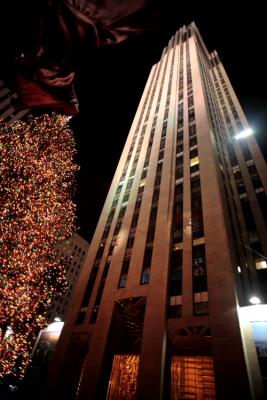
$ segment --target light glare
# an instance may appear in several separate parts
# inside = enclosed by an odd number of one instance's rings
[[[256,305],[261,303],[261,299],[260,301],[259,297],[255,296],[252,296],[249,300],[251,304]]]
[[[253,132],[251,128],[248,128],[240,132],[234,136],[236,140],[240,140],[239,139],[247,137],[253,134]]]

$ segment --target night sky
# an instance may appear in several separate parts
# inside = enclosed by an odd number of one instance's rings
[[[84,47],[77,60],[76,89],[80,105],[80,115],[72,119],[71,123],[74,130],[78,149],[77,159],[81,167],[77,181],[76,198],[78,217],[79,233],[88,240],[92,237],[132,121],[144,88],[151,66],[159,60],[163,48],[175,31],[185,24],[195,21],[209,51],[217,50],[243,108],[255,132],[258,141],[267,159],[267,111],[266,78],[267,64],[262,54],[265,50],[266,28],[265,14],[262,2],[248,3],[233,10],[233,2],[219,2],[187,1],[166,1],[151,1],[147,10],[142,16],[141,24],[149,28],[143,33],[119,44],[98,48],[88,45],[88,52]],[[8,38],[6,38],[5,49],[7,48]]]

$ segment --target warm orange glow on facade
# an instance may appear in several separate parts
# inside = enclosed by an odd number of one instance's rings
[[[207,399],[211,400],[215,399],[214,375],[213,372],[213,361],[212,357],[206,356],[174,356],[172,359],[171,376],[172,374],[171,385],[171,400],[192,399],[196,399],[200,400]]]
[[[139,356],[135,355],[115,355],[113,361],[111,376],[110,377],[107,400],[123,400],[125,399],[130,400],[134,400],[135,396],[137,376],[139,363]]]

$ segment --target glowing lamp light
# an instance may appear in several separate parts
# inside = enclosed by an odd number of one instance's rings
[[[59,317],[55,317],[54,320],[56,322],[61,322],[61,319]]]
[[[257,296],[252,296],[251,298],[250,296],[249,302],[254,305],[260,304],[261,302],[260,298]]]
[[[248,128],[244,130],[235,135],[234,138],[237,140],[247,137],[253,134],[253,130],[250,128]]]
[[[4,338],[6,339],[11,335],[13,334],[13,331],[11,327],[9,325],[6,330]]]
[[[51,332],[55,333],[60,334],[63,328],[64,322],[60,321],[62,322],[53,322],[50,324],[48,326],[45,330],[46,334],[47,332]]]

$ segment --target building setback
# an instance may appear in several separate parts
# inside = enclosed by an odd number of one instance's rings
[[[209,53],[194,23],[176,32],[163,52],[160,61],[153,66],[116,171],[79,280],[72,307],[64,327],[51,368],[46,395],[50,398],[110,400],[133,399],[140,400],[173,399],[264,399],[263,379],[266,375],[267,334],[266,325],[267,315],[265,305],[249,305],[249,298],[256,295],[266,304],[267,209],[266,204],[267,176],[266,165],[253,135],[243,137],[250,133],[249,126],[217,53]],[[255,317],[265,309],[265,317]]]

